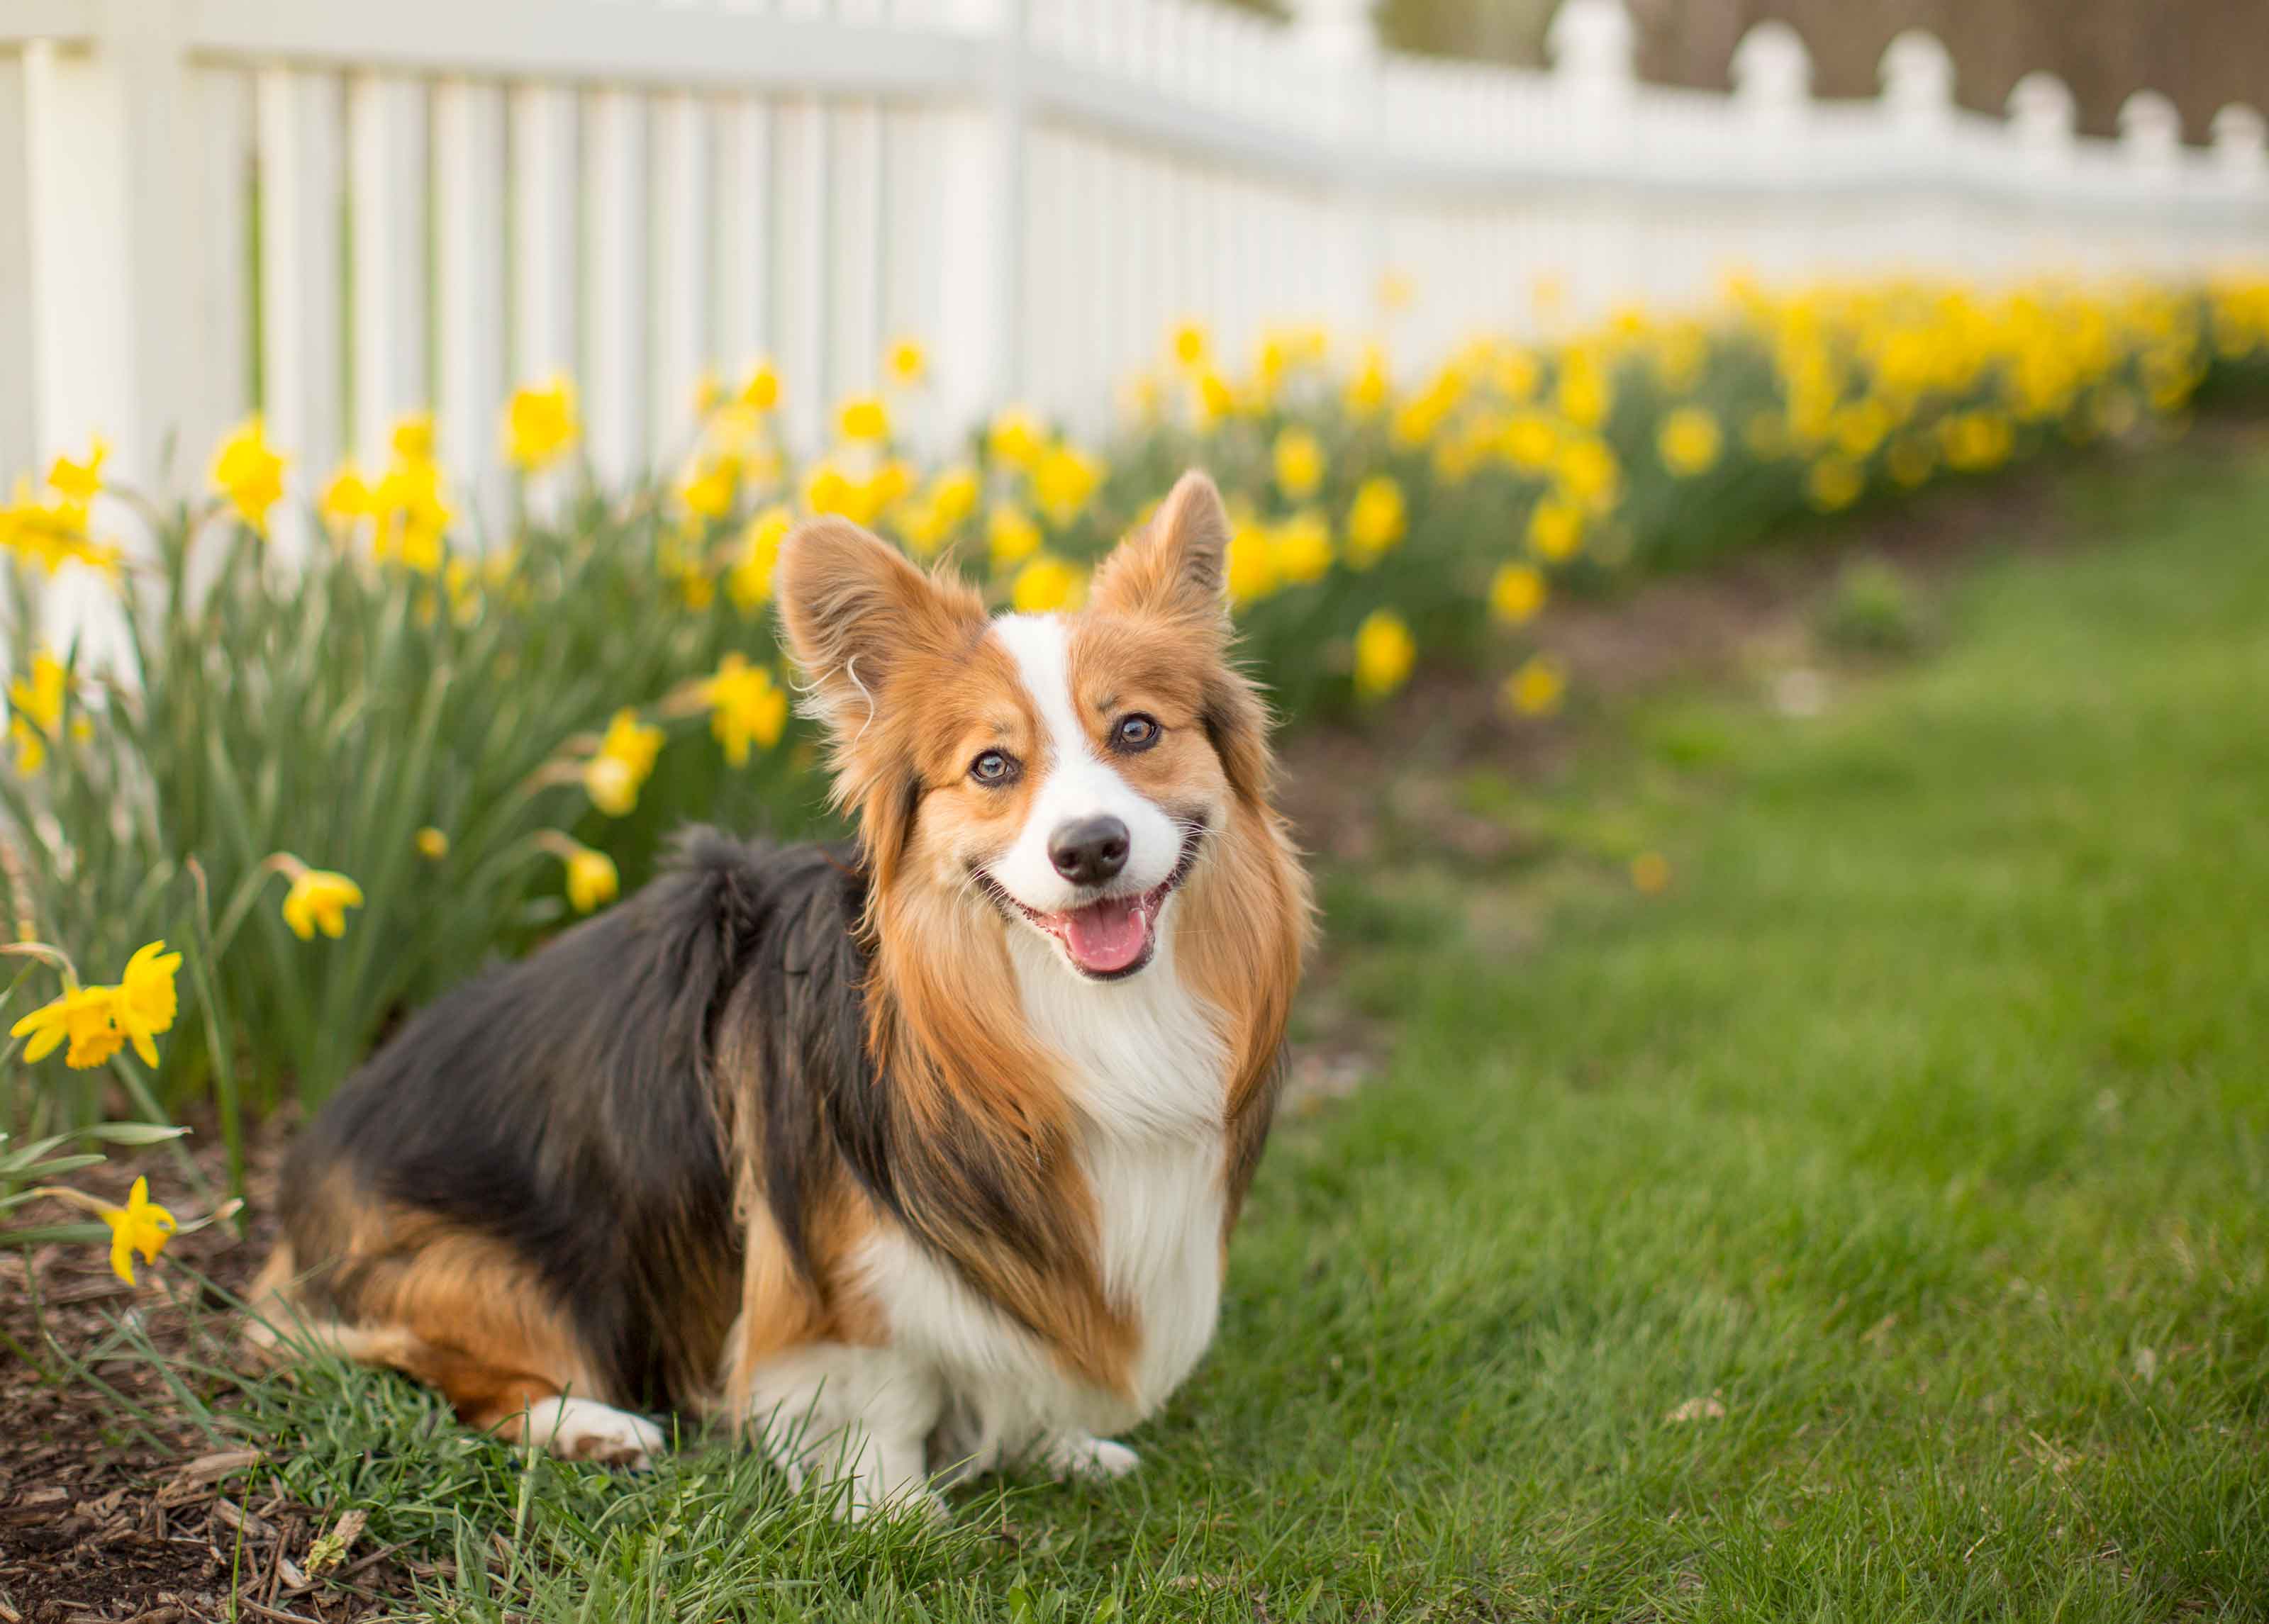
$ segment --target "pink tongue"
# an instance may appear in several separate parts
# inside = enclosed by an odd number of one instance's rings
[[[1106,973],[1124,969],[1139,958],[1147,942],[1148,925],[1135,897],[1103,901],[1063,915],[1065,941],[1072,956],[1083,970]]]

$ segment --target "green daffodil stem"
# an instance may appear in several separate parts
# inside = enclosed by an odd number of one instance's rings
[[[205,1022],[215,1095],[227,1156],[231,1194],[241,1199],[245,1192],[245,1163],[240,1101],[234,1064],[233,1030],[214,969],[218,961],[211,918],[209,882],[201,863],[192,857],[186,864],[194,889],[196,951],[189,959],[191,978]]]
[[[172,1124],[172,1117],[160,1104],[137,1062],[130,1061],[123,1050],[108,1060],[109,1067],[126,1089],[136,1108],[147,1122]],[[209,1206],[215,1202],[215,1191],[181,1139],[168,1140],[166,1148],[186,1181]]]

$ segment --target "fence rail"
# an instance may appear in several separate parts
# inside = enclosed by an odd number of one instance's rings
[[[2002,120],[1957,109],[1945,49],[1924,33],[1893,42],[1875,100],[1815,101],[1804,44],[1783,25],[1761,24],[1735,53],[1731,96],[1641,85],[1621,0],[1568,0],[1553,25],[1549,72],[1400,58],[1378,50],[1362,0],[1307,0],[1289,26],[1194,0],[12,0],[0,14],[0,463],[14,469],[100,428],[128,472],[148,477],[169,440],[197,448],[251,406],[308,466],[375,447],[397,412],[436,402],[444,457],[479,491],[508,382],[561,369],[581,380],[600,469],[628,476],[678,441],[701,368],[768,353],[780,364],[798,433],[817,437],[829,401],[871,382],[893,335],[925,339],[937,373],[924,432],[939,439],[1011,398],[1091,423],[1172,318],[1196,315],[1236,345],[1274,320],[1315,320],[1346,332],[1380,323],[1372,290],[1391,268],[1422,292],[1393,333],[1397,357],[1418,362],[1478,325],[1519,326],[1539,277],[1556,277],[1577,308],[1696,297],[1731,262],[1770,278],[1899,269],[1987,277],[2066,270],[2204,273],[2269,252],[2269,157],[2258,113],[2225,108],[2206,148],[2185,147],[2172,106],[2147,91],[2129,100],[2117,142],[2076,137],[2070,94],[2045,75],[2021,82]]]

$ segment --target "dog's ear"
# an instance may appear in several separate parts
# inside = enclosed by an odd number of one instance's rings
[[[1090,601],[1105,613],[1164,616],[1215,624],[1225,633],[1228,628],[1225,564],[1230,538],[1229,520],[1217,489],[1203,472],[1194,469],[1183,474],[1146,526],[1127,536],[1103,564],[1096,578]]]
[[[845,742],[861,734],[894,670],[919,652],[948,650],[984,624],[982,602],[965,586],[926,575],[894,548],[845,519],[828,517],[807,522],[785,539],[775,571],[775,594],[788,648],[807,677],[809,710]]]

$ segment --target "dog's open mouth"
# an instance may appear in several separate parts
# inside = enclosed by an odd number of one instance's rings
[[[1157,921],[1167,900],[1186,877],[1195,860],[1201,830],[1186,833],[1176,867],[1163,882],[1147,891],[1105,897],[1076,908],[1047,913],[1025,906],[982,869],[977,871],[987,890],[1005,911],[1012,911],[1058,941],[1075,969],[1091,978],[1112,979],[1134,975],[1147,964],[1155,949]]]

